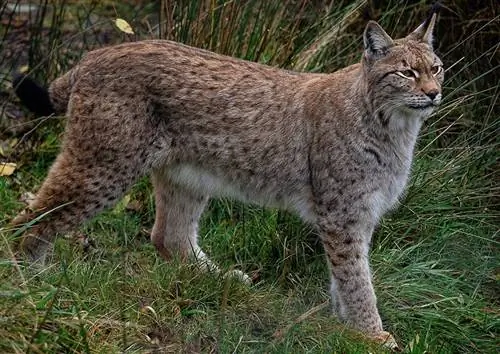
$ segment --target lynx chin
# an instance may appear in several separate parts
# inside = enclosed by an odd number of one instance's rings
[[[225,56],[165,40],[149,40],[122,44],[90,52],[71,70],[54,81],[47,92],[26,76],[18,76],[14,81],[16,92],[24,103],[36,113],[66,114],[67,122],[62,148],[31,205],[12,222],[20,225],[46,214],[25,231],[19,245],[19,255],[35,262],[43,262],[57,235],[74,229],[120,199],[140,177],[151,174],[155,192],[156,217],[150,240],[166,261],[176,257],[195,260],[205,269],[219,270],[198,246],[198,221],[209,198],[222,196],[292,211],[314,226],[324,247],[331,278],[331,294],[334,313],[349,326],[374,339],[394,345],[393,336],[384,331],[377,308],[368,257],[372,234],[381,217],[396,204],[407,183],[415,143],[422,123],[440,103],[444,69],[432,46],[432,33],[436,18],[435,13],[406,38],[393,39],[374,21],[368,23],[363,35],[364,49],[360,62],[330,74],[297,73]]]

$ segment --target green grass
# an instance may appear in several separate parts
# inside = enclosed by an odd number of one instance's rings
[[[250,287],[214,274],[200,274],[193,264],[163,263],[148,240],[154,217],[150,183],[143,179],[117,207],[98,216],[75,234],[57,240],[54,257],[44,269],[15,264],[12,257],[15,241],[7,224],[24,206],[19,200],[23,193],[37,190],[58,150],[61,131],[60,121],[43,121],[11,154],[1,159],[19,163],[19,168],[11,177],[0,177],[0,284],[0,352],[142,353],[147,352],[296,353],[376,353],[385,351],[342,327],[330,313],[326,260],[314,232],[294,216],[274,210],[265,210],[225,200],[213,200],[205,213],[200,231],[203,249],[226,270],[238,267],[254,276],[258,281]],[[442,108],[425,125],[418,145],[411,181],[399,208],[384,218],[373,239],[371,261],[379,307],[386,329],[392,332],[407,353],[497,353],[500,325],[499,202],[498,169],[499,83],[494,11],[486,6],[476,11],[476,18],[469,19],[471,5],[464,1],[442,14],[437,33],[439,50],[448,68]],[[283,2],[256,2],[186,1],[174,9],[174,23],[164,17],[163,36],[220,52],[283,67],[314,71],[331,71],[359,60],[366,2],[335,2],[331,7],[298,1]],[[35,21],[49,29],[50,36],[33,31],[31,57],[44,63],[31,67],[35,76],[49,81],[69,67],[84,50],[73,44],[97,45],[87,35],[115,31],[111,42],[135,39],[114,30],[111,21],[116,15],[130,21],[140,38],[154,38],[158,6],[149,5],[140,9],[125,2],[115,7],[90,1],[81,6],[69,2]],[[425,17],[426,8],[421,2],[404,8],[399,1],[378,6],[368,3],[394,37],[407,33]],[[12,27],[2,22],[2,49]],[[95,26],[83,29],[91,14],[100,14]],[[85,250],[79,240],[84,236],[94,241],[94,246]],[[127,208],[127,204],[136,203],[139,207]]]

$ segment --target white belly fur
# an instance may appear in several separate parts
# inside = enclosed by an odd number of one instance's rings
[[[217,197],[226,197],[245,202],[251,202],[263,206],[276,207],[287,210],[296,212],[303,218],[308,221],[314,221],[313,207],[310,190],[306,187],[298,193],[283,196],[283,200],[279,201],[275,198],[277,191],[273,190],[264,190],[258,193],[250,187],[246,190],[241,186],[236,185],[223,178],[196,166],[185,164],[169,168],[166,173],[172,181],[188,188],[202,194]]]

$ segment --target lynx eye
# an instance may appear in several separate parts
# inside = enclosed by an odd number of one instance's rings
[[[435,76],[442,72],[442,66],[438,65],[436,65],[431,68],[431,73]]]
[[[409,69],[407,70],[397,71],[396,74],[404,78],[413,80],[419,76],[417,72],[415,70]]]

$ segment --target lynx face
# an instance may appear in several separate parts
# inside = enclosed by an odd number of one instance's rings
[[[394,96],[394,105],[403,107],[411,110],[422,111],[430,113],[434,107],[440,104],[441,100],[441,85],[444,77],[442,63],[438,57],[430,51],[426,49],[424,44],[410,42],[397,49],[388,59],[396,61],[396,63],[391,65],[393,69],[380,79],[380,85],[385,86],[389,94]],[[417,50],[411,52],[411,45],[421,47]],[[414,53],[418,55],[411,55]]]
[[[419,33],[419,29],[405,38],[393,40],[379,27],[368,25],[365,34],[365,46],[368,46],[364,56],[365,69],[370,80],[374,99],[382,104],[380,108],[390,107],[391,110],[400,110],[407,114],[414,114],[426,118],[441,101],[441,87],[444,77],[443,63],[433,51],[431,34]]]

